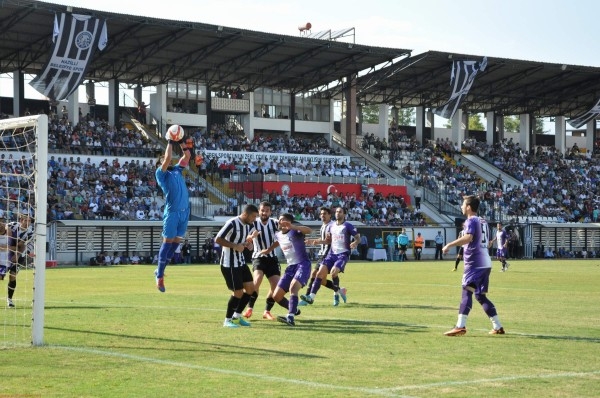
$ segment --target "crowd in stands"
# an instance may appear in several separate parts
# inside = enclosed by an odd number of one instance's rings
[[[428,142],[424,147],[412,147],[404,158],[404,162],[393,163],[401,165],[399,172],[406,178],[444,197],[449,202],[458,206],[462,201],[463,195],[478,194],[482,200],[482,209],[486,217],[493,217],[499,212],[509,217],[551,217],[559,222],[596,222],[599,218],[600,192],[597,186],[600,169],[600,158],[581,153],[576,145],[563,155],[556,148],[539,146],[528,152],[522,151],[512,139],[505,139],[493,145],[473,140],[466,140],[462,149],[478,156],[522,182],[518,187],[505,183],[500,176],[493,181],[486,181],[453,157],[457,150],[456,146],[446,138]]]
[[[163,150],[159,145],[146,138],[138,131],[128,129],[124,126],[117,128],[100,119],[95,119],[87,115],[74,125],[65,117],[53,117],[49,119],[48,136],[49,152],[58,153],[68,153],[86,155],[121,156],[150,157],[156,158]]]
[[[557,148],[538,146],[528,152],[521,150],[518,143],[506,139],[493,145],[476,142],[467,149],[522,182],[521,187],[507,187],[500,198],[511,214],[522,216],[536,216],[555,217],[558,221],[573,222],[597,222],[599,218],[600,191],[598,187],[600,167],[600,157],[593,156],[593,151],[582,153],[576,144],[562,154]]]
[[[273,204],[273,214],[292,213],[297,221],[311,221],[319,219],[319,208],[323,206],[330,208],[342,207],[347,209],[346,220],[351,221],[358,221],[367,225],[378,226],[425,226],[425,218],[423,214],[408,206],[403,197],[391,194],[385,197],[379,193],[364,192],[359,195],[352,193],[330,192],[324,196],[319,191],[314,197],[309,195],[297,194],[291,196],[273,191],[274,192],[264,194],[263,199]]]
[[[584,154],[575,146],[562,155],[555,147],[537,147],[528,152],[521,150],[518,143],[505,139],[493,145],[473,140],[465,140],[463,149],[480,157],[522,182],[520,186],[505,184],[500,177],[493,181],[486,181],[453,158],[458,148],[451,141],[438,139],[421,146],[401,130],[391,129],[389,141],[367,133],[362,139],[362,148],[380,159],[387,153],[388,166],[399,168],[399,173],[416,184],[443,195],[448,202],[459,205],[464,194],[478,194],[483,200],[483,210],[488,217],[496,210],[510,217],[553,217],[558,221],[596,222],[600,217],[600,193],[597,187],[600,168],[600,157]],[[49,123],[49,151],[83,156],[51,156],[49,162],[49,219],[81,218],[85,219],[158,220],[163,216],[157,197],[162,196],[154,178],[155,164],[137,160],[121,164],[118,157],[155,157],[162,152],[161,146],[146,139],[138,132],[122,127],[118,129],[88,115],[74,126],[65,118],[52,117]],[[287,162],[247,161],[240,157],[221,158],[206,156],[198,163],[198,174],[205,178],[228,178],[233,170],[243,174],[276,174],[357,177],[380,177],[380,173],[365,166],[334,160],[340,152],[331,148],[324,138],[272,136],[257,134],[252,141],[241,133],[228,131],[224,126],[215,125],[210,129],[199,129],[191,134],[195,151],[201,156],[207,150],[328,155],[331,160],[313,163],[298,161]],[[360,219],[369,224],[421,223],[423,217],[405,209],[400,197],[357,197],[341,194],[323,198],[284,198],[273,202],[284,210],[290,210],[301,219],[318,215],[314,211],[321,203],[332,206],[338,203],[349,208],[349,219]],[[17,160],[1,159],[0,166],[5,170],[26,171],[32,165],[19,165]],[[188,175],[192,196],[206,196],[205,187]],[[106,155],[106,159],[98,165],[83,159],[87,155]],[[224,211],[228,214],[236,207],[231,204]],[[9,211],[5,202],[0,211]],[[12,193],[5,187],[5,198]],[[12,145],[3,141],[5,147]]]
[[[150,162],[137,160],[125,161],[122,165],[117,156],[110,161],[108,157],[98,164],[83,156],[51,156],[49,160],[48,220],[79,219],[144,220],[160,220],[162,216],[162,207],[157,200],[162,194],[154,178],[155,165]],[[293,138],[258,135],[250,142],[245,135],[226,130],[224,126],[215,125],[210,130],[198,129],[191,134],[195,151],[202,157],[205,150],[216,150],[246,152],[289,153],[324,155],[332,156],[332,160],[314,163],[298,162],[279,163],[266,161],[244,161],[233,158],[223,160],[205,155],[196,165],[200,177],[215,179],[228,178],[234,169],[243,174],[291,174],[306,175],[376,177],[380,174],[363,166],[334,161],[334,156],[340,152],[333,150],[324,138]],[[162,152],[160,145],[144,140],[140,133],[123,127],[116,129],[105,122],[86,117],[74,126],[65,118],[53,117],[49,123],[50,149],[60,153],[118,156],[155,157]],[[412,219],[401,211],[391,211],[395,218],[388,215],[387,207],[381,211],[382,215],[372,209],[372,198],[368,203],[368,211],[353,209],[370,223],[382,223],[401,218],[405,224]],[[187,174],[187,178],[191,196],[206,197],[206,189],[193,174]],[[219,214],[234,214],[237,207],[237,199],[233,198]],[[396,204],[392,197],[388,204]],[[312,218],[319,213],[317,209]],[[419,220],[412,217],[414,223]]]

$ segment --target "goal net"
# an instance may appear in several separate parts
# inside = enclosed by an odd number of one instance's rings
[[[47,183],[48,118],[45,114],[0,120],[0,231],[5,231],[0,237],[0,307],[0,348],[43,344],[44,320],[44,303],[46,260],[46,225]]]

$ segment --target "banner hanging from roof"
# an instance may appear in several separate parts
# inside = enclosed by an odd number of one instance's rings
[[[93,17],[85,15],[62,13],[59,18],[55,15],[52,39],[54,43],[51,57],[44,68],[42,74],[38,75],[31,81],[30,85],[43,95],[53,100],[64,100],[77,89],[84,79],[85,74],[97,47],[101,52],[108,43],[106,21]]]
[[[432,112],[437,115],[447,119],[451,119],[466,97],[478,73],[485,70],[487,66],[487,57],[484,57],[482,61],[454,61],[451,74],[450,83],[453,87],[453,90],[449,100],[442,106],[432,109]]]
[[[600,114],[600,98],[594,106],[588,111],[582,114],[568,120],[567,121],[573,128],[577,129],[594,119]]]

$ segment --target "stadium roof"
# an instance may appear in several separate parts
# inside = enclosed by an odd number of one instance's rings
[[[241,87],[247,91],[260,87],[268,87],[299,92],[322,86],[364,70],[368,70],[396,59],[410,55],[410,50],[374,47],[350,43],[265,33],[222,26],[111,13],[73,7],[71,12],[107,19],[109,45],[101,52],[97,52],[86,74],[86,79],[100,81],[116,79],[123,83],[155,85],[172,80],[193,80],[205,82],[213,88]],[[52,32],[55,13],[67,12],[67,6],[34,1],[0,0],[0,20],[2,28],[0,44],[0,73],[9,73],[18,70],[31,74],[39,74],[50,57]]]
[[[588,111],[600,98],[600,68],[500,58],[487,57],[487,69],[477,75],[468,95],[461,108],[472,113],[492,111],[507,115],[532,113],[538,116],[573,116]],[[479,56],[431,51],[404,59],[397,63],[359,77],[357,84],[357,101],[364,103],[385,103],[402,107],[424,106],[429,107],[439,106],[449,99],[451,93],[450,78],[453,61],[460,60],[482,61],[483,56]]]
[[[353,74],[360,74],[357,83],[357,101],[368,104],[385,103],[402,107],[422,106],[435,107],[443,104],[451,96],[450,73],[454,60],[482,60],[481,56],[432,51],[412,56],[410,50],[376,47],[338,41],[266,33],[222,26],[111,13],[73,7],[72,12],[107,19],[109,40],[107,49],[97,53],[86,74],[87,80],[104,81],[114,79],[127,84],[157,85],[172,80],[187,80],[204,82],[214,90],[238,87],[248,91],[261,87],[301,92],[325,87]],[[462,108],[471,113],[492,111],[505,115],[531,113],[537,116],[574,116],[588,111],[600,98],[600,68],[489,57],[486,70],[478,74]],[[67,6],[28,0],[0,0],[0,73],[10,73],[19,70],[31,74],[39,74],[50,56],[52,27],[55,13],[67,12]],[[331,96],[339,95],[342,84],[328,91]]]

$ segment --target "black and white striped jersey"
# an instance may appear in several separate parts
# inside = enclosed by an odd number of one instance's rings
[[[228,220],[218,233],[216,237],[223,239],[234,244],[244,244],[248,236],[253,225],[246,225],[238,216]],[[232,248],[226,247],[222,247],[221,257],[220,262],[221,266],[229,268],[246,266],[246,261],[243,252],[237,252]]]
[[[320,239],[324,241],[326,238],[329,231],[330,226],[335,222],[333,221],[328,222],[330,223],[324,224],[322,225],[320,229]],[[322,258],[323,258],[329,253],[331,246],[330,244],[323,243],[318,253],[318,255]]]
[[[267,249],[276,241],[275,234],[278,230],[279,226],[278,222],[270,217],[265,224],[259,219],[255,220],[253,227],[251,232],[256,230],[260,232],[258,236],[253,239],[254,251],[251,258],[266,257],[276,257],[276,252],[274,251],[265,256],[260,254],[261,250]]]
[[[11,222],[6,225],[9,231],[8,246],[17,246],[19,242],[25,242],[25,250],[15,257],[14,253],[9,253],[9,260],[13,262],[17,262],[19,257],[24,256],[31,253],[34,254],[34,242],[33,238],[34,234],[34,226],[30,225],[27,229],[22,229],[19,222]]]

